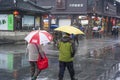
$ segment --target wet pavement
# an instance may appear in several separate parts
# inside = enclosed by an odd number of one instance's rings
[[[108,37],[106,38],[97,39],[81,40],[79,41],[79,45],[77,46],[77,50],[76,54],[74,58],[74,63],[76,78],[77,76],[78,80],[112,80],[111,77],[107,76],[109,77],[105,79],[99,79],[100,76],[104,74],[103,73],[111,69],[114,65],[119,64],[119,60],[120,54],[119,55],[120,49],[120,39],[108,38]],[[25,55],[26,49],[26,44],[19,45],[11,44],[0,45],[0,80],[30,80],[29,64]],[[45,50],[45,51],[49,59],[49,68],[41,72],[38,78],[38,80],[57,80],[58,72],[58,50],[51,44],[44,46]],[[69,74],[67,70],[66,71],[64,75],[64,80],[70,80]],[[113,75],[116,73],[114,72],[110,74]]]

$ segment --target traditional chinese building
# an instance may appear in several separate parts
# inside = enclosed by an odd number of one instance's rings
[[[58,26],[67,25],[71,25],[75,24],[80,25],[78,24],[87,25],[89,27],[93,27],[97,22],[97,25],[99,25],[103,26],[105,31],[108,32],[110,32],[113,25],[116,25],[117,21],[119,21],[119,12],[120,14],[119,7],[119,2],[118,2],[115,0],[47,0],[41,1],[43,0],[37,0],[37,4],[39,4],[39,5],[48,7],[50,6],[52,7],[51,12],[50,18],[51,20],[51,24],[57,24]]]
[[[22,31],[20,30],[30,30],[34,29],[43,28],[42,26],[44,15],[48,15],[49,12],[47,10],[51,9],[49,8],[45,8],[41,7],[38,5],[36,5],[36,1],[32,0],[0,0],[0,30],[14,31],[18,30]]]

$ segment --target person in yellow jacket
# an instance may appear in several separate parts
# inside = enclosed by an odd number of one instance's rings
[[[58,74],[59,80],[63,80],[64,73],[66,66],[70,74],[71,80],[78,80],[76,79],[75,79],[75,75],[73,63],[73,58],[75,51],[74,47],[75,49],[75,47],[71,40],[70,35],[69,34],[65,34],[67,35],[65,36],[58,42],[59,56],[59,76]]]

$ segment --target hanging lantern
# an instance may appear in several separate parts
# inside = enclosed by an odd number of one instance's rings
[[[46,14],[42,16],[44,17],[42,18],[48,18],[48,15]]]
[[[19,15],[19,12],[18,11],[14,11],[13,13],[15,16]]]
[[[95,17],[94,20],[97,21],[99,20],[98,17]]]
[[[112,21],[112,23],[115,27],[116,21],[115,17]]]
[[[112,23],[113,19],[112,16],[110,20]]]

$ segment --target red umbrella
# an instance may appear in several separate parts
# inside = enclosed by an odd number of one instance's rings
[[[37,30],[30,32],[25,38],[25,40],[29,43],[42,44],[46,44],[51,41],[53,40],[53,38],[51,34],[44,30]]]

